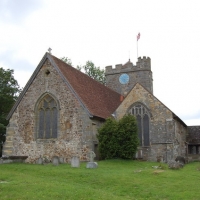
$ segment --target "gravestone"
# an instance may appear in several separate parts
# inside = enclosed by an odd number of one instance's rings
[[[52,159],[52,163],[54,166],[58,166],[59,164],[59,157],[58,156],[54,156]]]
[[[181,156],[177,156],[175,160],[177,162],[179,162],[183,164],[184,165],[186,163],[185,158]]]
[[[0,158],[0,164],[3,164],[3,159]]]
[[[59,164],[63,164],[64,162],[64,158],[63,157],[59,157]]]
[[[80,167],[80,161],[78,157],[77,156],[73,156],[71,159],[71,167],[77,168]]]
[[[89,154],[89,162],[87,162],[86,168],[97,168],[98,166],[97,162],[94,162],[94,157],[96,157],[96,154],[92,151],[90,151]]]
[[[41,157],[39,157],[36,162],[36,164],[43,164],[43,158]]]

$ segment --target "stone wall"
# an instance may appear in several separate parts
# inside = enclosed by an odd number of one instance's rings
[[[183,125],[173,118],[173,113],[161,102],[154,96],[145,89],[139,84],[136,85],[124,100],[116,111],[116,115],[117,119],[122,118],[136,102],[138,102],[144,105],[149,109],[150,117],[150,147],[140,147],[143,152],[143,158],[146,160],[156,161],[162,159],[165,163],[168,160],[174,159],[178,155],[185,155],[185,143],[186,129]]]
[[[188,126],[188,127],[187,142],[193,144],[200,144],[200,126]]]
[[[187,131],[187,127],[182,125],[179,121],[175,120],[175,135],[173,143],[174,141],[174,155],[175,157],[180,156],[187,157],[187,150],[186,141]]]
[[[95,129],[102,123],[90,119],[87,113],[61,78],[58,73],[48,60],[47,60],[28,89],[11,118],[7,131],[7,139],[4,148],[4,155],[28,156],[27,162],[34,163],[40,156],[45,157],[50,160],[54,156],[63,157],[67,163],[74,154],[78,155],[81,161],[87,160],[87,151],[92,148],[94,144],[93,143],[96,139],[94,135]],[[59,106],[58,129],[58,137],[53,139],[37,139],[36,123],[37,119],[35,115],[37,101],[45,94],[49,94],[55,98],[58,102]],[[47,69],[51,73],[46,73]]]
[[[200,126],[188,126],[187,129],[188,131],[186,140],[187,142],[188,159],[189,163],[191,161],[200,161]]]

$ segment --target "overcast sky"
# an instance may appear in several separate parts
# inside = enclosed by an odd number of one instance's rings
[[[140,32],[141,36],[138,45],[138,56],[149,56],[151,60],[153,75],[154,95],[176,114],[188,125],[200,125],[200,21],[200,2],[197,0],[185,1],[187,0],[170,0],[166,1],[154,0],[77,0],[0,0],[0,67],[14,69],[14,76],[23,88],[49,47],[52,47],[52,54],[59,58],[65,56],[71,59],[74,66],[84,64],[88,60],[93,61],[96,66],[104,67],[110,65],[123,64],[127,62],[130,56],[131,61],[135,64],[137,60],[137,54],[136,35]]]

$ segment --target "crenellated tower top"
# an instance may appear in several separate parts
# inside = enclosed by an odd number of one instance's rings
[[[144,58],[139,57],[137,62],[135,66],[130,60],[126,63],[124,65],[120,64],[115,65],[115,69],[111,66],[107,66],[105,69],[106,83],[107,86],[123,95],[126,95],[132,88],[136,83],[139,83],[152,93],[153,93],[153,82],[151,68],[151,59],[148,57],[142,57]],[[122,76],[127,78],[125,79],[128,79],[124,82],[120,80]]]
[[[151,70],[151,59],[149,57],[145,57],[145,55],[143,58],[139,57],[137,62],[136,65],[133,65],[133,64],[130,60],[126,63],[124,65],[120,64],[115,65],[115,68],[114,68],[111,66],[106,66],[105,71],[106,74],[112,73],[116,73],[122,70],[123,71],[135,70],[133,71],[142,70],[140,69],[145,70]]]

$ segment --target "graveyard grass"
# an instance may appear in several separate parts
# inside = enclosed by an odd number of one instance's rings
[[[81,163],[80,168],[73,168],[68,164],[61,164],[58,166],[53,166],[52,164],[42,165],[18,163],[4,164],[0,165],[0,200],[9,199],[21,200],[26,199],[56,199],[60,200],[64,199],[75,200],[108,200],[112,199],[116,200],[133,199],[163,199],[168,200],[181,199],[200,199],[200,189],[199,185],[200,179],[200,162],[193,162],[186,165],[183,169],[175,170],[168,169],[166,164],[161,165],[163,169],[156,169],[151,166],[158,166],[160,163],[150,162],[133,161],[121,160],[108,160],[104,161],[99,161],[97,169],[86,169],[86,163]]]

